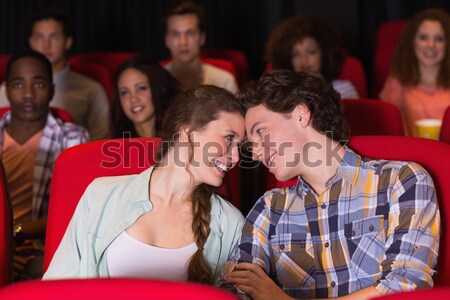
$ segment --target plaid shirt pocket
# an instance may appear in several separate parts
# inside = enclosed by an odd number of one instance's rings
[[[345,234],[351,258],[351,266],[358,277],[371,277],[381,272],[381,263],[384,259],[385,255],[385,242],[384,217],[381,215],[376,215],[368,218],[357,220],[345,225]]]
[[[272,268],[271,272],[276,274],[276,277],[283,287],[298,287],[300,286],[309,287],[314,284],[314,279],[312,276],[315,270],[314,267],[314,255],[311,237],[305,233],[287,233],[285,234],[274,235],[270,237],[270,242],[272,254]]]

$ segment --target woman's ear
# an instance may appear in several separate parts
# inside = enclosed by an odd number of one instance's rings
[[[297,118],[298,122],[299,122],[300,126],[304,128],[308,126],[310,122],[311,118],[311,113],[308,107],[304,104],[298,104],[294,110],[294,112],[293,117]]]
[[[179,135],[179,141],[182,142],[188,142],[189,140],[189,136],[192,132],[191,127],[186,125],[180,128]]]

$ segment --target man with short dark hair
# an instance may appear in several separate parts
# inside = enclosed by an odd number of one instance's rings
[[[204,12],[202,7],[197,3],[187,0],[173,2],[166,10],[165,15],[165,43],[170,52],[173,60],[165,66],[180,83],[183,90],[189,89],[201,84],[210,84],[224,88],[234,93],[238,90],[236,80],[232,74],[226,71],[206,63],[203,63],[200,56],[200,49],[205,42]]]
[[[245,122],[248,139],[252,142],[253,158],[262,162],[278,180],[283,181],[298,176],[296,186],[268,191],[259,199],[247,217],[237,249],[224,269],[223,278],[217,285],[233,289],[237,287],[244,298],[248,295],[255,299],[330,298],[345,296],[344,299],[366,299],[390,292],[412,290],[433,286],[433,275],[438,256],[440,219],[435,190],[431,177],[420,165],[412,162],[373,160],[359,156],[345,145],[349,130],[344,118],[339,94],[317,74],[278,70],[264,76],[237,95],[246,108]]]
[[[16,247],[15,256],[15,271],[18,279],[31,278],[41,277],[42,259],[42,243],[45,233],[51,177],[56,158],[65,149],[88,141],[88,132],[82,127],[72,123],[64,123],[50,113],[49,106],[54,90],[52,82],[52,66],[45,56],[35,51],[27,51],[12,56],[7,65],[6,72],[6,95],[12,109],[0,119],[0,155],[5,169],[7,185],[11,200],[13,210],[14,228]],[[32,261],[38,255],[40,260]],[[23,245],[24,240],[29,241]]]

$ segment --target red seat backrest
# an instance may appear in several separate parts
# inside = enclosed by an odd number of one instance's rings
[[[0,55],[0,83],[4,81],[5,81],[6,77],[6,69],[7,63],[9,60],[11,56],[12,55],[6,54],[2,54],[4,55]]]
[[[76,65],[81,63],[85,63],[98,64],[105,66],[108,70],[111,78],[111,82],[113,82],[116,71],[119,65],[130,58],[136,55],[134,52],[97,52],[95,53],[82,53],[74,55],[69,58],[69,63]]]
[[[401,114],[398,108],[393,104],[372,99],[344,99],[342,100],[345,118],[349,125],[352,136],[359,135],[404,135],[403,124]]]
[[[397,20],[381,24],[378,28],[376,36],[375,50],[373,64],[373,94],[376,95],[380,92],[389,74],[389,70],[391,61],[399,39],[403,30],[407,24],[407,20]]]
[[[441,129],[440,134],[439,140],[447,143],[450,144],[450,105],[446,110],[443,118],[442,125]]]
[[[367,93],[366,80],[365,72],[362,64],[360,60],[355,57],[349,56],[351,55],[346,55],[345,59],[342,66],[341,73],[338,79],[343,79],[348,80],[353,83],[360,97],[363,98],[367,97]]]
[[[4,286],[12,281],[13,259],[13,255],[12,242],[13,238],[12,219],[12,209],[10,205],[9,195],[7,191],[5,174],[4,169],[2,164],[0,162],[0,232],[0,287]]]
[[[66,279],[68,280],[24,281],[10,285],[0,289],[0,299],[7,300],[17,300],[21,299],[38,300],[61,300],[86,299],[109,300],[119,299],[150,300],[156,299],[161,300],[237,300],[237,297],[228,292],[209,286],[188,282],[184,282],[118,278],[91,278],[89,279]]]
[[[404,292],[388,294],[379,297],[371,298],[371,300],[405,300],[403,299],[412,300],[422,300],[430,298],[435,299],[450,299],[450,288],[446,287],[438,287],[440,288],[435,288],[422,290],[418,290],[410,292]]]

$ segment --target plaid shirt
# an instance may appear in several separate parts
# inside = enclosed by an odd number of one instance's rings
[[[230,261],[257,263],[288,295],[298,298],[322,298],[343,296],[373,285],[382,294],[392,291],[409,290],[433,286],[432,277],[438,254],[440,219],[433,182],[428,173],[416,163],[380,160],[368,160],[347,149],[335,175],[327,181],[325,192],[318,196],[300,177],[295,187],[271,190],[259,199],[247,217],[240,243]]]
[[[89,141],[89,136],[86,129],[73,123],[63,122],[55,117],[49,112],[45,127],[44,127],[37,154],[33,177],[32,219],[37,219],[47,215],[49,194],[51,176],[56,158],[62,151],[68,148]],[[0,154],[2,154],[4,137],[3,132],[11,120],[11,113],[7,112],[0,120]]]

